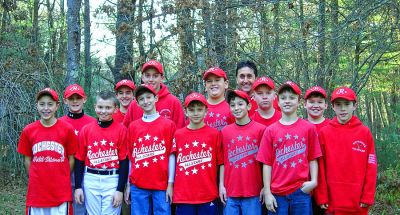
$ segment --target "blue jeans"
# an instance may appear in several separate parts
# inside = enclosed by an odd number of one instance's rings
[[[176,215],[204,215],[202,214],[211,215],[218,215],[218,210],[215,199],[214,201],[209,202],[200,204],[176,204]]]
[[[291,215],[312,215],[312,211],[311,200],[310,194],[305,193],[300,189],[299,189],[294,192],[290,194],[282,196],[281,195],[277,195],[273,194],[277,202],[278,207],[275,209],[276,213],[269,211],[268,210],[268,214],[286,215],[290,214]]]
[[[224,209],[224,215],[236,215],[240,214],[245,215],[261,215],[261,202],[259,201],[259,197],[228,197],[227,200],[226,205]]]
[[[143,189],[139,188],[132,184],[130,185],[131,192],[131,215],[148,215],[152,214],[157,215],[170,215],[171,211],[170,202],[166,202],[166,190],[155,190]]]

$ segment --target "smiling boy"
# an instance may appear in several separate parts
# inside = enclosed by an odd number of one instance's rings
[[[339,87],[333,91],[331,98],[332,106],[336,116],[328,125],[321,129],[319,135],[323,156],[320,160],[320,174],[318,178],[319,184],[316,190],[315,195],[317,203],[330,214],[347,215],[353,214],[360,215],[367,215],[369,207],[374,204],[374,197],[376,189],[377,169],[377,161],[372,133],[354,114],[357,106],[357,97],[354,91],[347,87]]]

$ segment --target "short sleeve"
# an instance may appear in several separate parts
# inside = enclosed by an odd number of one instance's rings
[[[86,131],[88,127],[86,126],[79,132],[78,141],[78,147],[76,155],[75,153],[75,158],[81,161],[85,161],[86,155]]]
[[[127,156],[128,152],[127,145],[127,129],[125,127],[121,126],[120,129],[118,141],[118,154],[119,160],[125,160]]]
[[[216,141],[217,151],[216,155],[217,157],[217,165],[223,165],[224,163],[224,156],[222,142],[222,136],[221,132],[218,132],[218,134],[216,139],[217,143]]]
[[[317,158],[322,156],[321,148],[319,143],[317,131],[315,126],[311,126],[308,133],[309,142],[309,146],[308,159],[309,161],[317,159]]]
[[[78,138],[75,134],[73,129],[72,126],[67,128],[67,141],[66,143],[67,155],[68,156],[76,154],[77,151],[79,147]]]
[[[17,152],[23,155],[31,157],[33,156],[31,142],[30,144],[29,139],[27,134],[27,130],[25,129],[24,129],[21,134],[20,137],[18,144]]]
[[[273,143],[272,130],[268,128],[265,130],[260,143],[260,148],[257,154],[257,160],[267,165],[272,166],[273,162],[273,158],[272,147]]]

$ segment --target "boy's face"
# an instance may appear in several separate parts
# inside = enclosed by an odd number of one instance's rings
[[[356,108],[356,105],[354,101],[350,101],[342,98],[338,98],[333,101],[333,109],[337,117],[338,121],[340,124],[344,124],[348,122],[351,119]]]
[[[256,78],[255,75],[254,71],[250,68],[248,67],[244,67],[240,69],[239,69],[237,73],[237,80],[236,78],[237,84],[237,88],[249,94],[251,92],[252,88],[252,86]]]
[[[225,81],[223,77],[220,77],[213,74],[209,74],[211,75],[208,75],[206,80],[205,81],[205,85],[206,91],[209,97],[215,99],[216,99],[224,97],[225,90],[228,88],[228,81]]]
[[[155,111],[155,104],[158,100],[158,97],[153,94],[149,92],[144,92],[144,93],[137,97],[137,102],[138,104],[144,112],[144,113],[149,114]]]
[[[59,106],[59,104],[55,101],[51,97],[47,95],[44,95],[40,97],[37,102],[37,109],[41,119],[46,121],[50,120],[54,117],[57,110]]]
[[[313,118],[319,118],[323,116],[324,112],[327,108],[327,104],[325,98],[324,98],[320,96],[311,96],[306,99],[304,106],[306,108],[308,116],[312,117]]]
[[[202,121],[203,123],[204,118],[207,113],[207,107],[203,104],[195,102],[191,102],[185,110],[186,111],[186,115],[189,119],[192,124],[200,124]]]
[[[73,113],[81,113],[85,102],[87,101],[86,97],[83,97],[77,94],[74,94],[72,95],[66,99],[64,99],[64,103],[68,106],[70,112]]]
[[[231,99],[229,104],[231,113],[232,113],[236,120],[240,120],[248,116],[248,112],[251,108],[251,103],[247,104],[245,100],[241,98],[236,96]]]
[[[266,85],[259,85],[254,91],[254,98],[257,103],[259,108],[263,110],[268,110],[273,107],[273,102],[275,97],[275,93],[271,88]]]
[[[278,95],[278,104],[281,109],[282,113],[289,114],[296,112],[299,104],[299,95],[296,94],[290,91],[284,91]]]
[[[160,89],[160,86],[164,78],[164,76],[155,69],[153,68],[149,68],[142,73],[142,80],[144,84],[148,84],[152,86],[157,93]]]
[[[127,108],[133,100],[134,98],[133,90],[131,88],[124,86],[122,86],[117,89],[117,94],[116,96],[120,103],[123,107]]]
[[[95,111],[97,116],[99,120],[100,121],[104,122],[112,120],[112,116],[116,111],[116,106],[112,100],[110,99],[106,100],[99,98],[96,102],[95,107]]]

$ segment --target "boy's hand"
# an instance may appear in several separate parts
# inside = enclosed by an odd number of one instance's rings
[[[166,192],[166,202],[170,202],[168,203],[172,204],[173,190],[173,183],[168,183],[168,186]]]
[[[369,207],[369,205],[364,203],[360,203],[360,207],[363,208]]]
[[[275,210],[278,206],[277,202],[275,198],[271,192],[264,192],[264,198],[267,210],[271,211],[272,212],[276,213],[276,210]]]
[[[303,192],[308,194],[317,186],[317,182],[315,181],[307,181],[303,183],[301,189]]]
[[[321,207],[319,208],[327,210],[328,208],[328,204],[323,204],[319,206]]]
[[[125,189],[124,196],[125,203],[129,205],[131,203],[130,200],[130,187],[128,184]]]
[[[114,193],[113,200],[113,207],[115,207],[115,208],[120,206],[122,203],[123,197],[123,193],[119,191],[117,191]]]
[[[262,188],[262,189],[259,196],[260,203],[263,204],[265,203],[264,198],[264,188]]]
[[[84,202],[84,194],[82,188],[79,188],[75,190],[74,193],[74,198],[76,203],[82,205]]]
[[[226,205],[227,197],[227,195],[225,187],[222,185],[220,185],[219,188],[219,194],[221,201],[224,205]]]

